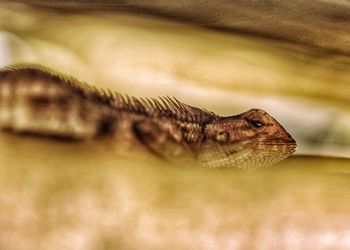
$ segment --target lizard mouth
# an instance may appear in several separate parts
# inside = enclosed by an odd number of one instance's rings
[[[282,151],[287,150],[291,154],[295,152],[297,147],[297,144],[295,140],[291,137],[286,137],[288,138],[282,138],[284,139],[279,138],[265,139],[260,141],[262,145],[267,146],[272,146],[270,147],[274,149],[272,150],[278,150],[279,147]]]
[[[289,138],[282,138],[284,139],[278,138],[274,138],[262,139],[261,141],[264,143],[274,145],[286,144],[287,145],[295,145],[295,146],[297,145],[295,140],[291,137]]]
[[[288,133],[286,132],[282,137],[278,137],[273,140],[273,143],[280,144],[284,144],[284,145],[296,148],[297,146],[297,144],[293,137]]]
[[[295,140],[291,137],[287,139],[285,139],[284,138],[283,143],[291,145],[294,145],[296,148],[297,145]]]

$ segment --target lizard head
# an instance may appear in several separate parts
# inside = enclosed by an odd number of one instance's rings
[[[211,167],[232,166],[240,168],[256,168],[270,166],[286,158],[294,152],[296,148],[296,142],[286,130],[272,117],[264,111],[259,109],[252,109],[236,116],[220,117],[205,126],[205,138],[201,146],[202,147],[198,156],[202,163]]]

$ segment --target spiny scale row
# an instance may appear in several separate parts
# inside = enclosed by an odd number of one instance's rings
[[[7,67],[0,71],[1,72],[10,71],[20,73],[21,70],[26,71],[33,71],[50,79],[57,83],[66,85],[76,91],[81,95],[87,98],[96,98],[100,101],[107,103],[117,109],[149,116],[165,117],[193,123],[205,123],[212,119],[216,115],[208,111],[193,107],[183,103],[175,98],[171,98],[167,96],[155,98],[138,98],[112,91],[109,89],[103,89],[92,86],[84,82],[82,82],[73,77],[65,75],[61,73],[45,67],[41,65],[29,64],[20,64]]]
[[[192,107],[181,102],[175,98],[171,98],[167,96],[163,97],[153,98],[137,98],[133,96],[125,95],[119,93],[115,93],[115,99],[114,105],[117,109],[121,110],[125,110],[142,114],[149,116],[155,116],[162,117],[171,118],[183,121],[197,123],[204,123],[211,119],[215,114],[196,108]]]

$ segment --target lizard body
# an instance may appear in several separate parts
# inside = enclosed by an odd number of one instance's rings
[[[198,161],[202,165],[212,167],[234,166],[240,168],[253,168],[269,166],[286,158],[295,151],[296,145],[294,140],[278,122],[264,111],[259,109],[253,109],[238,115],[222,117],[208,111],[187,105],[174,98],[165,97],[153,98],[137,98],[106,90],[98,89],[75,79],[41,66],[24,64],[7,67],[0,71],[0,127],[19,133],[26,133],[79,140],[97,140],[103,137],[109,137],[141,145],[154,154],[161,158],[170,159],[189,157]]]

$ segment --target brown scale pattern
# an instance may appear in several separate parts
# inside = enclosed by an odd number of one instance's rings
[[[109,89],[101,89],[78,80],[73,77],[64,75],[41,65],[29,64],[18,64],[6,67],[0,71],[0,78],[6,77],[6,75],[12,72],[20,76],[26,75],[30,77],[37,77],[46,78],[47,81],[51,81],[69,87],[78,94],[83,97],[91,99],[95,99],[100,102],[106,103],[111,105],[119,110],[126,111],[149,116],[160,116],[193,123],[206,123],[216,117],[214,113],[185,104],[175,98],[172,98],[168,96],[155,98],[138,98],[113,91]]]
[[[124,140],[139,144],[161,158],[185,158],[189,156],[205,166],[213,167],[234,166],[240,168],[252,168],[269,166],[289,156],[296,149],[296,144],[293,139],[277,121],[263,110],[253,109],[241,114],[225,117],[221,117],[211,112],[188,105],[168,96],[155,98],[138,98],[122,94],[109,90],[100,89],[40,65],[21,64],[7,67],[0,71],[0,127],[6,127],[18,132],[27,132],[49,136],[59,136],[77,139],[95,139],[105,135],[117,139],[124,136]]]

